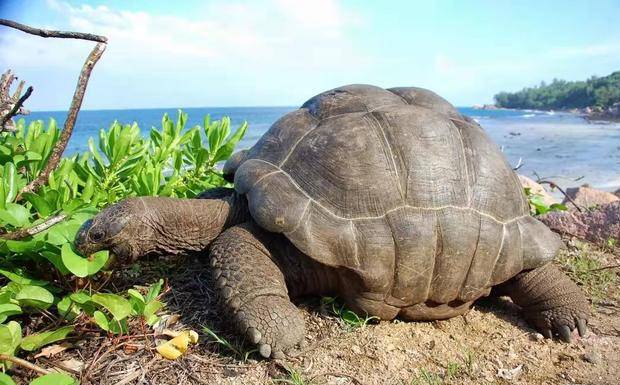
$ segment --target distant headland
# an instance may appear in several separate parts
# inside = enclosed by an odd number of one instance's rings
[[[479,108],[488,109],[497,109],[501,108],[514,109],[555,110],[568,111],[581,114],[587,119],[594,120],[605,120],[620,121],[620,71],[616,71],[607,76],[601,77],[594,76],[584,81],[569,81],[554,79],[549,85],[542,81],[539,86],[527,87],[514,93],[506,92],[500,92],[494,96],[495,105],[485,105]]]

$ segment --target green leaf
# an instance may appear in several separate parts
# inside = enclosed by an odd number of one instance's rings
[[[71,300],[70,296],[64,296],[56,305],[59,315],[63,319],[68,320],[72,320],[76,318],[80,313],[79,307]]]
[[[9,303],[3,303],[5,304],[0,304],[0,317],[3,317],[6,321],[6,318],[11,316],[14,315],[21,314],[22,312],[21,307],[15,304]]]
[[[79,385],[79,381],[66,374],[62,373],[50,373],[37,378],[30,383],[30,385]]]
[[[14,227],[19,228],[24,227],[30,223],[29,220],[30,214],[27,208],[21,205],[13,203],[6,203],[4,210],[0,210],[0,221],[8,224]]]
[[[155,283],[150,286],[144,301],[146,303],[150,302],[159,296],[164,280],[159,278],[158,282]]]
[[[38,213],[40,218],[45,218],[49,216],[53,211],[50,205],[44,198],[37,194],[33,193],[23,193],[22,196],[29,202],[30,202],[35,209]]]
[[[48,281],[38,280],[32,279],[24,276],[22,272],[18,270],[16,270],[18,273],[11,272],[6,270],[0,269],[0,274],[4,276],[13,282],[17,283],[21,285],[27,285],[44,286],[48,284]]]
[[[155,300],[153,300],[145,305],[144,309],[143,314],[148,325],[151,326],[155,324],[159,318],[156,314],[156,312],[160,310],[163,306],[163,303],[159,301]]]
[[[43,287],[30,285],[22,285],[20,290],[16,293],[15,298],[21,306],[26,306],[35,308],[40,309],[46,309],[53,304],[54,300],[53,294]]]
[[[93,313],[93,317],[96,324],[102,329],[109,332],[110,328],[109,321],[103,312],[97,310]]]
[[[5,354],[10,356],[14,355],[15,351],[19,346],[21,342],[21,334],[22,332],[21,327],[18,323],[14,321],[10,321],[7,325],[0,325],[0,354]],[[5,363],[5,366],[10,366],[10,363]]]
[[[62,245],[61,253],[62,261],[69,271],[78,277],[84,277],[96,274],[105,264],[108,260],[109,256],[109,252],[105,250],[100,251],[93,254],[88,258],[83,258],[73,251],[71,244],[67,243]]]
[[[23,338],[20,347],[24,350],[29,351],[33,351],[38,349],[46,345],[53,343],[57,341],[63,340],[74,330],[74,326],[67,326],[54,330],[41,333],[37,333],[31,334]]]
[[[13,381],[11,377],[4,373],[0,373],[0,385],[16,385],[14,381]]]
[[[116,320],[120,320],[124,319],[130,315],[132,308],[130,302],[126,299],[118,295],[106,293],[98,293],[91,296],[91,301],[103,307],[110,312],[110,313]]]

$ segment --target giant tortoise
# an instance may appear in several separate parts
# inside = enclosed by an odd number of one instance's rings
[[[495,293],[507,295],[522,308],[525,318],[547,338],[556,334],[568,342],[575,327],[582,336],[586,331],[589,305],[580,288],[551,263],[562,243],[558,236],[529,214],[528,203],[518,179],[501,152],[477,123],[459,113],[450,103],[429,90],[410,87],[386,89],[368,85],[349,85],[321,93],[277,121],[251,149],[234,154],[224,167],[224,174],[234,182],[234,189],[209,189],[198,199],[178,199],[158,197],[130,198],[107,208],[83,225],[76,238],[76,247],[86,254],[106,248],[119,258],[132,261],[146,254],[174,255],[200,251],[209,259],[224,312],[264,357],[280,357],[304,340],[304,319],[290,298],[309,295],[337,295],[354,311],[383,319],[424,320],[444,319],[465,313],[476,299]]]

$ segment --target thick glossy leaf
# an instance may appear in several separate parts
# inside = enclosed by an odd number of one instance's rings
[[[8,375],[4,373],[0,373],[0,385],[16,385],[16,384],[9,375]]]
[[[132,310],[130,302],[126,299],[118,295],[106,293],[96,293],[91,298],[92,302],[96,303],[106,309],[116,320],[120,320],[124,319],[131,314],[131,310]]]
[[[79,277],[84,277],[96,274],[105,264],[108,261],[109,253],[106,249],[93,254],[87,258],[83,258],[73,251],[71,244],[66,243],[62,245],[61,255],[63,263],[70,272]]]
[[[52,293],[43,287],[30,285],[22,285],[20,290],[16,293],[15,298],[21,306],[31,307],[39,309],[46,309],[54,303],[54,297]]]
[[[4,276],[13,282],[17,283],[21,285],[27,285],[44,286],[48,284],[47,281],[31,279],[26,276],[18,270],[13,272],[6,270],[0,269],[0,274]]]
[[[106,331],[110,331],[110,325],[108,320],[106,316],[103,312],[97,310],[97,311],[94,312],[93,317],[96,324],[102,329]]]
[[[44,198],[37,194],[33,193],[23,193],[22,196],[29,202],[30,202],[35,209],[38,213],[41,218],[45,218],[49,216],[52,212],[52,208],[48,202]]]
[[[79,381],[66,374],[62,373],[50,373],[37,378],[30,383],[30,385],[79,385]]]
[[[154,300],[145,305],[143,312],[144,317],[148,325],[151,326],[157,322],[159,318],[156,314],[163,306],[162,302]]]
[[[38,349],[44,346],[57,341],[63,340],[74,330],[74,326],[66,326],[55,330],[41,333],[37,333],[31,334],[23,338],[20,347],[24,350],[29,351],[33,351]]]
[[[15,304],[9,303],[3,303],[5,304],[0,304],[0,316],[5,318],[3,319],[7,320],[5,319],[13,315],[21,314],[22,312],[21,307]]]
[[[158,297],[161,291],[164,280],[159,278],[158,282],[155,283],[150,286],[146,296],[144,300],[145,303],[151,302],[153,300]]]
[[[15,351],[19,346],[21,342],[21,334],[22,332],[21,327],[18,323],[14,321],[10,321],[7,325],[0,325],[0,354],[13,355]]]
[[[27,208],[21,205],[13,203],[6,203],[4,210],[0,210],[0,221],[8,224],[14,227],[19,228],[24,227],[29,224],[29,220],[30,214]]]

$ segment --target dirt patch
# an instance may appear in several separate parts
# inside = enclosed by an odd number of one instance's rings
[[[176,362],[165,360],[154,353],[155,339],[151,336],[130,336],[113,338],[99,334],[88,334],[71,348],[52,358],[28,359],[46,368],[71,367],[84,384],[266,384],[281,383],[306,384],[569,384],[620,384],[620,331],[618,269],[604,267],[620,264],[620,254],[617,250],[601,250],[585,244],[572,243],[558,260],[558,264],[576,279],[593,298],[593,315],[587,336],[569,344],[544,339],[526,324],[519,315],[519,309],[506,298],[492,298],[479,301],[466,315],[443,321],[410,323],[398,321],[382,322],[350,331],[342,321],[323,308],[318,299],[309,299],[300,304],[308,324],[307,347],[295,357],[282,361],[259,360],[254,352],[246,358],[247,348],[232,333],[218,312],[206,262],[194,261],[169,268],[159,262],[146,263],[138,274],[118,280],[120,287],[138,283],[147,284],[162,276],[168,277],[169,290],[165,298],[169,313],[181,315],[174,328],[190,328],[201,332],[201,342]],[[232,350],[208,338],[202,331],[203,326],[209,327],[231,343]],[[25,384],[30,373],[21,371],[22,379]],[[139,328],[134,328],[134,333],[139,335]]]

